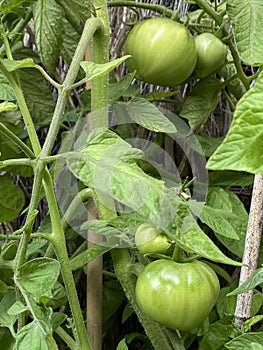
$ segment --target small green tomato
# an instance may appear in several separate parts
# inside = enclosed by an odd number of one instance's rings
[[[169,240],[168,236],[162,233],[159,233],[157,229],[153,226],[149,224],[143,224],[138,227],[138,228],[135,235],[135,243],[139,251],[143,254],[152,254],[154,253],[165,254],[171,245],[171,243]]]

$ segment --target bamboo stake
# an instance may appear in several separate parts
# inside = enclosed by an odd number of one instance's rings
[[[241,267],[240,277],[239,281],[239,285],[243,284],[247,279],[249,279],[257,267],[260,244],[262,232],[263,224],[263,175],[258,173],[255,177],[248,223],[245,245],[244,249],[243,262],[244,266]],[[243,293],[238,295],[235,313],[235,323],[237,327],[241,329],[243,322],[247,319],[251,317],[251,313],[253,296],[253,290],[251,290],[246,293]]]

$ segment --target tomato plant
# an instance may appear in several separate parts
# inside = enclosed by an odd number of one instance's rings
[[[200,325],[206,319],[215,303],[220,289],[219,282],[216,274],[209,266],[202,262],[198,261],[182,263],[178,263],[171,260],[161,259],[148,264],[139,275],[136,286],[136,293],[137,299],[143,310],[153,319],[159,323],[171,329],[186,330],[191,330]]]
[[[194,69],[197,56],[193,37],[185,26],[169,19],[161,18],[152,18],[136,24],[129,34],[126,43],[125,53],[132,56],[126,63],[129,70],[133,71],[136,70],[136,78],[145,82],[163,86],[174,86],[182,83],[190,76]]]
[[[167,251],[171,245],[171,243],[166,235],[162,233],[159,233],[157,229],[153,226],[149,224],[143,224],[138,227],[138,228],[135,235],[135,243],[138,249],[142,254],[157,253],[163,254],[167,252]]]
[[[197,53],[197,61],[195,69],[197,76],[201,78],[209,75],[215,72],[222,66],[226,59],[227,53],[227,48],[225,44],[221,40],[211,33],[205,32],[195,37],[195,42]]]

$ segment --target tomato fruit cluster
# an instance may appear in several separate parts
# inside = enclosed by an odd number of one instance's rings
[[[151,18],[138,23],[134,27],[129,34],[126,43],[125,54],[133,56],[126,61],[127,68],[131,71],[136,71],[136,78],[145,82],[163,86],[173,86],[178,85],[185,81],[193,72],[196,64],[197,56],[194,39],[186,27],[182,24],[178,23],[166,18]]]
[[[171,243],[166,235],[162,233],[159,233],[155,226],[146,223],[139,226],[135,234],[135,242],[136,246],[141,253],[144,254],[157,253],[161,254],[165,254],[171,245]]]
[[[126,61],[126,65],[129,71],[136,71],[136,78],[147,83],[163,86],[175,86],[185,82],[195,70],[197,77],[202,78],[216,72],[222,66],[226,59],[227,52],[227,48],[225,44],[213,34],[206,32],[199,35],[194,38],[184,25],[167,18],[151,18],[140,22],[136,24],[129,34],[126,41],[125,54],[132,56]]]
[[[218,279],[213,269],[203,262],[198,261],[179,263],[170,260],[160,259],[150,263],[143,269],[138,278],[136,285],[136,295],[138,303],[147,315],[160,324],[168,328],[176,330],[187,331],[192,330],[201,324],[208,316],[215,303],[219,293],[220,287]]]

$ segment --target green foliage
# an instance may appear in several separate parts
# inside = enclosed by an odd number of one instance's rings
[[[0,322],[0,345],[4,350],[53,349],[92,349],[86,330],[86,307],[91,307],[91,301],[86,302],[86,284],[89,267],[99,261],[103,261],[103,269],[96,273],[99,281],[102,274],[102,312],[103,346],[120,350],[138,348],[145,350],[186,350],[263,349],[262,323],[263,243],[260,248],[257,268],[249,279],[239,287],[237,278],[244,252],[252,185],[256,174],[263,173],[262,95],[263,89],[262,56],[262,4],[257,0],[194,1],[201,8],[185,15],[152,1],[125,2],[125,21],[120,1],[52,0],[3,0],[0,9]],[[138,83],[136,72],[127,73],[125,67],[128,56],[124,56],[125,39],[131,28],[125,24],[134,18],[130,7],[142,12],[140,18],[145,18],[145,7],[153,17],[172,17],[185,24],[194,37],[208,30],[221,39],[228,49],[226,62],[216,73],[199,80],[194,72],[182,86],[163,87]],[[135,286],[137,278],[145,266],[157,259],[185,261],[201,259],[211,266],[220,278],[221,288],[216,304],[202,328],[181,333],[163,327],[146,315],[140,307],[135,296]],[[169,241],[169,247],[164,254],[143,254],[135,246],[135,230],[142,224],[151,225],[158,232],[165,232]],[[235,312],[238,295],[253,290],[251,315],[238,330],[235,325]],[[148,70],[158,55],[167,55],[165,50],[149,57]],[[173,66],[159,73],[170,80],[169,71],[179,69]],[[86,247],[87,236],[94,245]],[[113,14],[108,28],[108,13]],[[103,106],[103,110],[94,110],[94,106]],[[137,48],[146,46],[141,40]],[[83,56],[91,54],[89,61]]]
[[[234,114],[234,118],[229,131],[221,146],[216,151],[209,160],[207,165],[209,169],[218,170],[233,170],[250,172],[254,174],[259,173],[263,173],[263,152],[262,145],[263,135],[260,126],[263,122],[262,105],[260,98],[257,97],[262,93],[263,79],[263,74],[261,73],[253,87],[242,97],[238,103]]]

